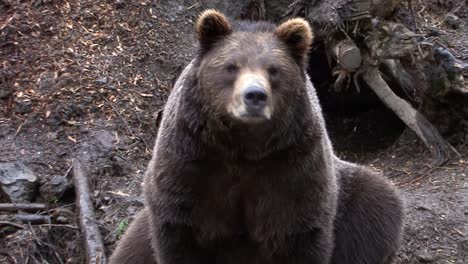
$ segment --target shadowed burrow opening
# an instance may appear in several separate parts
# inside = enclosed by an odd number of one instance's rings
[[[308,68],[308,72],[315,87],[322,107],[330,136],[334,146],[337,151],[351,151],[360,153],[373,152],[390,147],[399,137],[407,126],[389,109],[382,102],[370,88],[358,78],[358,87],[356,87],[352,78],[346,79],[342,88],[335,91],[334,84],[336,78],[333,74],[333,70],[336,65],[330,63],[323,42],[317,40],[311,49]],[[401,88],[389,83],[390,87],[401,97],[407,99]]]

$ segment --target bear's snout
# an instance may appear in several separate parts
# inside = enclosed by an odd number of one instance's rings
[[[253,72],[246,70],[241,73],[236,81],[232,99],[228,107],[228,112],[230,112],[234,118],[243,122],[253,123],[269,120],[271,117],[273,108],[272,103],[272,98],[271,89],[268,81],[261,72]]]
[[[246,88],[243,94],[243,98],[244,102],[247,107],[247,111],[251,114],[256,115],[261,114],[267,103],[268,96],[266,91],[261,85],[257,84],[253,84]]]

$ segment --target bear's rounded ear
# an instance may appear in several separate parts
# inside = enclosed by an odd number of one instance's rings
[[[213,9],[210,9],[205,11],[201,14],[197,20],[196,25],[196,31],[197,37],[202,49],[206,50],[212,47],[214,43],[223,37],[228,36],[232,31],[231,25],[226,17],[221,13]]]
[[[288,46],[294,57],[301,60],[305,59],[307,55],[309,48],[312,43],[313,39],[313,35],[312,30],[309,24],[305,19],[301,18],[294,18],[284,22],[275,29],[275,35]]]

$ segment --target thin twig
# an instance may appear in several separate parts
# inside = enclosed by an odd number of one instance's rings
[[[50,169],[54,168],[50,165],[44,162],[38,161],[30,161],[30,163],[41,165],[42,165]]]
[[[103,100],[111,107],[113,111],[121,120],[124,124],[127,130],[133,137],[142,141],[142,142],[149,151],[150,149],[148,145],[142,137],[140,137],[136,136],[130,127],[127,122],[124,118],[120,113],[108,99],[103,96]]]
[[[62,227],[71,229],[75,230],[79,230],[79,228],[77,226],[64,224],[40,224],[36,226],[43,227]]]
[[[200,2],[196,2],[196,3],[187,8],[186,11],[188,11],[197,6],[201,3]]]
[[[457,7],[453,9],[445,15],[445,17],[440,22],[436,24],[436,26],[440,26],[441,25],[446,21],[450,14],[454,14],[456,12],[461,8],[463,4],[462,4]]]
[[[36,235],[34,231],[30,222],[28,222],[28,226],[31,233],[36,243],[37,244],[41,246],[42,246],[42,242]]]
[[[412,5],[412,0],[408,0],[408,4],[412,18],[413,21],[412,21],[414,25],[414,29],[417,33],[419,30],[416,19],[414,12],[413,3]]]
[[[73,163],[72,163],[67,170],[63,176],[64,178],[68,177],[68,176],[71,171],[73,167]]]
[[[401,188],[406,187],[406,186],[414,184],[414,183],[418,182],[427,176],[431,174],[438,169],[443,168],[441,167],[430,167],[425,171],[418,174],[417,176],[410,180],[406,182],[397,185]]]
[[[56,250],[54,246],[49,243],[38,238],[33,228],[32,227],[31,223],[28,223],[28,226],[31,233],[35,241],[35,243],[41,247],[47,247],[55,257],[58,261],[59,263],[63,264],[63,262]],[[44,258],[39,250],[38,253],[44,261]]]
[[[143,123],[140,117],[135,109],[133,109],[133,111],[139,123],[139,124],[140,130],[141,128],[143,124]],[[153,136],[153,138],[156,138],[157,134],[155,130],[154,130],[152,126],[149,126],[150,131],[151,129],[151,133]],[[140,138],[142,138],[141,135]]]
[[[49,214],[55,211],[63,209],[67,207],[75,206],[75,203],[71,203],[69,204],[64,205],[57,207],[53,208],[47,211],[48,214],[49,212]]]
[[[8,221],[0,221],[0,226],[3,225],[7,225],[19,228],[20,229],[25,229],[25,225],[24,227],[23,225]]]
[[[0,25],[0,30],[3,30],[9,23],[15,19],[17,14],[15,13],[12,15],[1,24]]]
[[[7,252],[3,250],[0,250],[0,255],[6,256],[10,261],[9,263],[13,263],[16,264],[17,262],[16,258],[15,258],[10,254]]]
[[[27,119],[27,117],[19,126],[16,131],[13,137],[14,138],[16,138],[19,133],[21,130],[24,124],[26,123]]]
[[[133,137],[138,138],[133,132],[129,126],[127,122],[120,113],[107,98],[103,96],[103,100],[111,107],[113,111],[121,120],[124,124],[127,130]]]

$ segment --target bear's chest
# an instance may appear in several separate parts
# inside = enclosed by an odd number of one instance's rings
[[[272,237],[289,233],[300,232],[310,227],[298,225],[306,218],[312,204],[305,201],[307,189],[305,184],[289,177],[292,172],[287,170],[282,164],[264,163],[266,164],[242,164],[242,166],[234,166],[230,164],[219,164],[210,166],[211,170],[206,172],[206,177],[203,181],[203,188],[198,188],[197,201],[193,210],[192,219],[199,241],[213,241],[236,237],[258,242],[265,241]],[[300,179],[300,174],[295,176]]]
[[[214,240],[223,237],[240,236],[246,233],[248,228],[246,224],[245,217],[246,209],[249,205],[252,194],[247,190],[248,186],[256,185],[253,181],[248,178],[252,175],[252,171],[246,168],[240,169],[233,166],[226,166],[222,164],[212,165],[211,169],[204,174],[203,184],[203,188],[197,188],[197,200],[193,209],[192,218],[195,227],[201,240]]]

